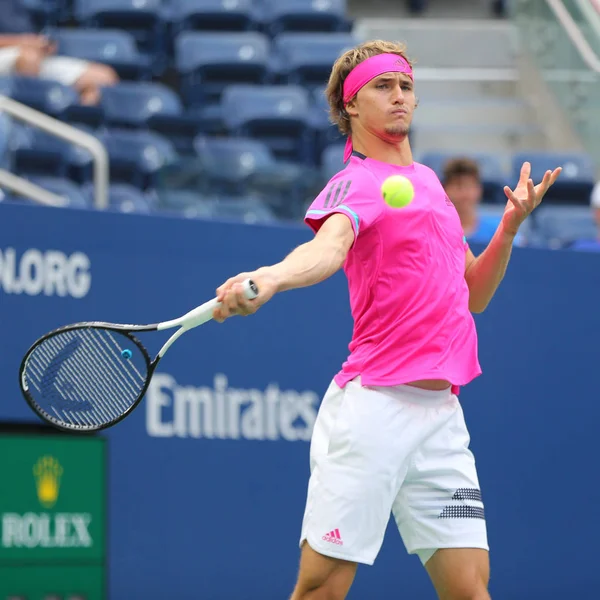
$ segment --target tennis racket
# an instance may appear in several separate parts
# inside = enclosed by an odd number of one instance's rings
[[[73,324],[51,331],[36,341],[23,358],[19,373],[21,391],[28,404],[43,420],[60,429],[77,432],[97,431],[114,425],[130,414],[141,401],[159,362],[174,342],[185,332],[211,320],[213,311],[220,303],[214,298],[180,317],[172,320],[150,325],[132,325],[101,322],[85,322]],[[179,327],[164,344],[152,361],[147,350],[132,333],[171,329]],[[258,289],[250,279],[243,282],[245,298],[252,299],[257,297]]]

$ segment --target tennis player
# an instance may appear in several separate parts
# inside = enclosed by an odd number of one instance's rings
[[[485,251],[476,258],[466,244],[458,214],[433,171],[413,160],[408,134],[416,103],[412,66],[402,45],[373,40],[345,53],[334,64],[326,93],[332,118],[346,138],[346,167],[333,177],[309,208],[305,220],[317,235],[277,264],[232,277],[216,290],[222,306],[213,313],[216,320],[253,313],[277,292],[318,284],[343,267],[348,280],[354,327],[349,356],[325,392],[313,433],[310,452],[311,473],[300,541],[301,552],[300,569],[292,600],[345,599],[359,563],[372,565],[380,549],[391,512],[408,552],[420,556],[441,600],[488,600],[489,559],[484,509],[468,432],[458,398],[459,389],[481,374],[477,351],[477,336],[472,314],[485,310],[504,276],[517,230],[561,172],[547,172],[537,186],[530,179],[530,165],[524,162],[516,189],[503,188],[508,199],[502,221]],[[386,206],[380,191],[383,180],[396,173],[410,178],[416,192],[413,201],[403,209]],[[257,283],[260,294],[254,301],[245,300],[240,282],[249,276]]]

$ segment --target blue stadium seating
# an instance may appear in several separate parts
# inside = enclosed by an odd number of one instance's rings
[[[540,183],[546,170],[553,170],[557,167],[562,166],[563,170],[557,181],[549,190],[544,199],[544,204],[555,203],[589,204],[591,192],[594,185],[594,169],[591,159],[587,154],[575,153],[533,152],[522,152],[514,155],[512,164],[513,170],[512,178],[517,182],[523,162],[530,161],[532,169],[531,176],[535,184]]]
[[[170,17],[172,24],[172,33],[176,35],[183,31],[245,31],[257,28],[256,16],[252,0],[203,0],[199,2],[195,0],[172,0]]]
[[[136,45],[135,38],[128,31],[114,29],[72,29],[60,28],[52,31],[52,36],[58,44],[58,53],[66,56],[70,56],[108,65],[115,69],[120,78],[126,80],[149,79],[152,75],[152,65],[149,57],[140,53]]]
[[[345,167],[343,160],[345,145],[343,144],[332,144],[323,150],[322,161],[322,174],[325,181],[329,181],[332,177]]]
[[[326,85],[330,74],[332,65],[342,53],[356,44],[356,41],[350,33],[284,33],[274,38],[274,54],[276,58],[278,75],[284,82],[298,84],[306,86],[322,86]]]
[[[189,190],[175,190],[163,189],[159,191],[160,210],[165,213],[170,213],[189,218],[216,219],[228,221],[233,220],[240,220],[250,223],[269,223],[277,220],[276,215],[257,197],[251,194],[229,197],[224,195],[214,196],[205,196],[197,192]]]
[[[202,125],[194,115],[186,115],[179,97],[171,88],[159,83],[147,83],[125,82],[114,86],[105,88],[102,93],[101,106],[104,112],[106,124],[111,127],[141,129],[146,129],[154,131],[168,138],[174,145],[177,150],[183,153],[190,153],[193,149],[193,139],[201,129]]]
[[[348,31],[351,25],[346,16],[346,0],[340,0],[280,0],[262,0],[261,12],[263,21],[267,30],[273,37],[284,31],[325,31],[329,32]]]
[[[249,224],[262,223],[269,223],[277,221],[276,215],[259,199],[253,196],[227,198],[227,197],[220,196],[218,197],[206,199],[196,205],[195,210],[188,210],[185,216],[192,217],[200,217],[228,221],[232,220],[241,221]]]
[[[83,107],[75,90],[55,82],[19,77],[0,77],[0,92],[53,116],[92,131],[107,145],[111,166],[111,208],[122,211],[148,212],[156,209],[148,191],[175,183],[170,208],[185,216],[261,219],[301,217],[302,208],[331,176],[343,168],[343,137],[329,119],[329,107],[323,92],[332,64],[343,51],[356,43],[346,11],[347,0],[83,0],[22,0],[38,25],[57,42],[59,53],[113,66],[124,83],[103,89],[99,107]],[[563,173],[527,225],[534,244],[568,245],[572,239],[590,235],[592,224],[587,206],[594,181],[593,165],[589,156],[575,153],[525,152],[509,157],[478,153],[469,155],[480,164],[485,202],[505,202],[502,185],[515,183],[522,161],[532,162],[534,182],[540,181],[545,170],[563,165]],[[88,187],[92,174],[92,158],[86,151],[55,137],[0,115],[0,166],[47,182],[48,189],[65,190],[75,197],[76,182]],[[441,178],[444,162],[456,154],[432,151],[420,156],[414,158],[432,167]],[[567,213],[562,205],[554,212],[553,203],[586,204],[586,209]],[[481,210],[502,210],[498,204]],[[79,27],[65,28],[74,19]]]
[[[118,183],[129,183],[142,190],[156,188],[158,174],[163,167],[176,161],[178,156],[172,144],[165,138],[153,132],[122,130],[105,130],[98,135],[101,142],[105,144],[110,160],[111,181]]]
[[[88,209],[92,207],[92,203],[89,198],[85,195],[77,184],[70,180],[58,177],[46,176],[35,176],[28,179],[33,183],[68,200],[68,206],[72,208],[81,208]]]
[[[134,186],[124,183],[110,184],[108,191],[109,209],[126,213],[135,213],[148,214],[152,212],[153,208],[153,203],[148,195],[144,193]],[[87,184],[84,189],[84,193],[90,203],[93,202],[94,188],[92,184]]]
[[[548,205],[542,204],[534,213],[534,219],[537,236],[536,240],[538,245],[554,248],[562,248],[567,247],[575,240],[592,240],[597,238],[598,233],[589,207],[568,205]]]
[[[226,85],[237,83],[263,83],[268,72],[269,42],[265,35],[255,32],[227,33],[183,32],[175,39],[175,55],[176,67],[182,78],[182,92],[186,105],[194,107],[202,107],[209,103],[217,103]]]
[[[497,202],[506,203],[506,197],[503,192],[504,185],[511,184],[511,179],[505,171],[501,159],[498,155],[485,153],[473,153],[459,156],[455,153],[445,152],[428,152],[421,156],[419,162],[428,166],[435,172],[443,183],[443,173],[446,162],[451,159],[462,157],[469,158],[477,162],[480,170],[480,175],[483,186],[484,202]]]
[[[57,82],[33,77],[17,76],[0,77],[0,92],[30,107],[55,117],[60,118],[64,116],[69,108],[79,103],[79,98],[77,93],[72,87],[63,85]]]
[[[233,135],[261,140],[267,144],[276,157],[304,163],[313,162],[314,138],[308,116],[310,105],[309,95],[306,89],[299,86],[241,85],[233,85],[226,88],[222,98],[223,117],[229,130]]]
[[[167,22],[164,17],[164,9],[161,0],[75,0],[75,16],[79,23],[86,27],[104,29],[121,29],[128,32],[134,37],[139,51],[151,58],[155,74],[161,73],[166,65]]]
[[[12,144],[14,152],[14,166],[16,173],[24,175],[38,175],[57,176],[61,178],[68,178],[78,182],[84,181],[91,173],[92,157],[86,150],[41,130],[24,126],[19,126],[15,128]]]
[[[344,142],[344,137],[340,132],[337,126],[330,121],[329,110],[329,105],[325,93],[325,87],[317,87],[312,92],[311,100],[312,104],[312,108],[310,114],[310,119],[311,125],[315,132],[316,140],[316,145],[315,149],[316,157],[316,161],[321,165],[323,151],[330,145],[335,145]]]
[[[199,166],[202,171],[202,178],[205,183],[201,190],[207,195],[235,195],[242,196],[248,193],[254,193],[264,198],[264,202],[278,215],[284,218],[292,218],[297,215],[307,189],[314,183],[314,172],[298,164],[276,160],[267,145],[257,140],[241,138],[212,138],[200,136],[194,141]]]
[[[66,19],[69,13],[69,4],[68,0],[22,0],[22,3],[27,10],[35,26],[40,30],[44,28],[55,24]]]

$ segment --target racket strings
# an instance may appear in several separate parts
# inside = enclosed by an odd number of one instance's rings
[[[115,331],[93,328],[82,328],[62,332],[44,340],[31,354],[25,368],[25,373],[31,397],[41,410],[63,423],[80,428],[94,428],[112,422],[117,419],[133,405],[143,390],[147,374],[147,363],[142,351],[127,336]]]

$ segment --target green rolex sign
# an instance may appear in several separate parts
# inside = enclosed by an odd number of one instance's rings
[[[3,467],[0,479],[0,572],[4,572],[3,580],[11,583],[11,590],[4,590],[0,581],[0,600],[11,596],[29,598],[50,596],[52,589],[42,590],[45,581],[51,586],[53,581],[60,581],[61,587],[69,587],[69,580],[77,583],[77,589],[81,592],[81,584],[77,569],[85,570],[89,575],[84,580],[93,581],[96,589],[79,596],[89,598],[102,598],[104,582],[106,489],[105,441],[100,437],[57,435],[11,434],[10,431],[0,435],[0,461]],[[31,594],[39,587],[40,595]],[[33,582],[31,573],[37,574]]]

